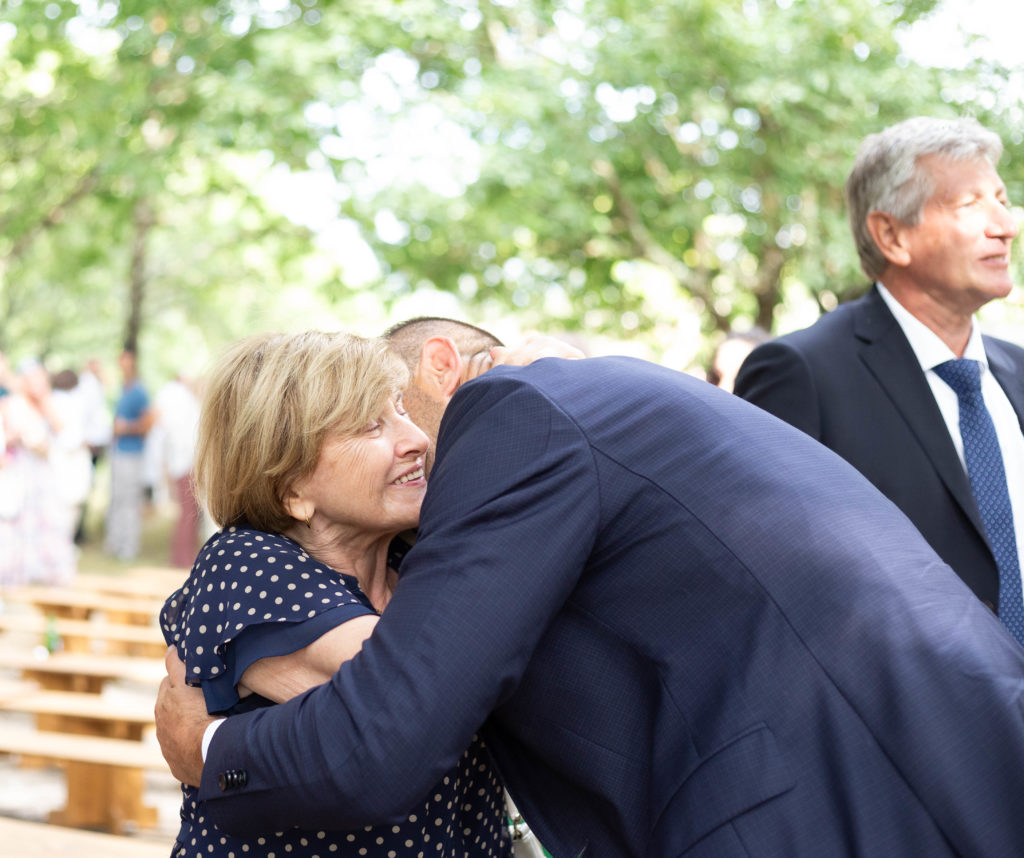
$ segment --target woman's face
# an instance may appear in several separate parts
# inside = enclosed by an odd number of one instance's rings
[[[306,507],[297,516],[312,510],[311,523],[314,530],[331,529],[356,534],[396,533],[418,525],[420,507],[426,490],[426,481],[423,465],[429,442],[426,435],[407,417],[399,395],[385,402],[380,414],[356,436],[329,436],[323,445],[314,471],[293,486],[294,498]]]
[[[50,388],[48,375],[44,367],[37,365],[28,370],[23,376],[23,381],[22,381],[24,393],[31,399],[37,402],[46,398]]]

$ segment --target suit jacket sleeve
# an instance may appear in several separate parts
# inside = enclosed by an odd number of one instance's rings
[[[330,682],[285,704],[228,719],[215,734],[206,762],[200,796],[214,822],[229,833],[246,834],[289,827],[348,828],[390,820],[408,812],[456,761],[491,710],[513,692],[544,629],[569,596],[593,544],[598,517],[595,467],[588,445],[576,425],[512,370],[497,370],[459,390],[446,415],[416,545],[405,559],[399,584],[375,631],[359,656],[343,665]],[[245,770],[247,785],[221,792],[217,777],[227,770]]]
[[[745,360],[737,376],[734,391],[737,395],[784,420],[817,440],[821,439],[821,414],[818,405],[819,392],[809,365],[804,355],[788,343],[774,341],[757,346]]]

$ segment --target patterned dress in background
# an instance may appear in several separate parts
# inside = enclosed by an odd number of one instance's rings
[[[77,573],[77,549],[73,543],[74,523],[71,510],[62,499],[57,474],[47,455],[55,434],[43,415],[22,395],[9,394],[0,401],[0,421],[3,427],[4,444],[0,444],[0,588],[28,584],[67,585]]]

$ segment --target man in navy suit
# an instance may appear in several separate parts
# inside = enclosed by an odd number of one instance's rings
[[[1024,795],[1024,652],[896,509],[849,465],[802,433],[703,381],[635,359],[541,360],[525,368],[499,368],[460,386],[469,359],[444,330],[426,327],[413,376],[425,400],[446,403],[417,543],[405,558],[393,598],[364,649],[326,684],[284,704],[219,722],[203,764],[198,745],[210,719],[173,658],[157,704],[158,735],[174,774],[200,786],[207,818],[229,832],[355,826],[392,819],[415,804],[480,729],[515,801],[554,858],[672,858],[1024,855],[1018,796]]]
[[[854,465],[910,518],[932,547],[992,609],[998,608],[999,574],[965,467],[956,393],[938,376],[935,366],[962,356],[980,362],[983,397],[998,435],[1012,507],[1019,556],[1024,554],[1024,348],[982,334],[974,314],[989,301],[1006,297],[1013,286],[1009,272],[1010,244],[1018,232],[995,166],[1003,149],[999,137],[972,121],[914,118],[868,138],[860,149],[847,184],[849,215],[864,272],[876,283],[866,295],[827,314],[811,327],[760,346],[744,361],[734,392],[808,433]]]

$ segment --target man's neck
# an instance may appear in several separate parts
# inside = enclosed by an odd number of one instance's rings
[[[894,299],[912,315],[939,337],[958,357],[962,357],[971,335],[974,311],[955,308],[938,301],[928,293],[914,287],[909,287],[897,278],[886,277],[882,282]]]

